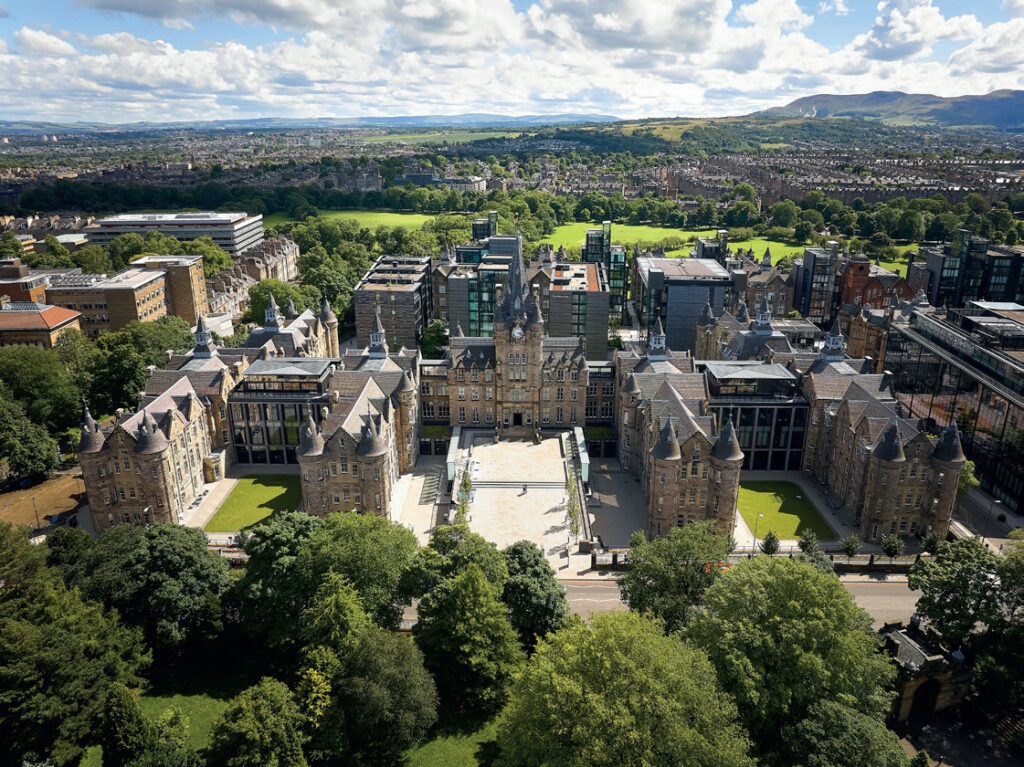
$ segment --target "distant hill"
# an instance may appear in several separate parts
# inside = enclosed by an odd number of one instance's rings
[[[1004,130],[1024,130],[1024,90],[999,90],[985,95],[968,95],[948,98],[927,94],[910,94],[897,91],[878,91],[865,94],[844,95],[822,94],[801,98],[781,107],[772,108],[756,114],[777,117],[848,117],[878,121],[894,125],[926,125],[948,127],[989,127]]]
[[[87,122],[63,123],[17,120],[0,121],[0,133],[39,133],[56,134],[110,132],[133,132],[174,129],[219,130],[292,130],[344,128],[510,128],[613,122],[620,118],[606,115],[566,113],[561,114],[512,116],[486,113],[468,113],[452,115],[436,115],[338,118],[266,118],[199,121],[145,122],[114,124]]]

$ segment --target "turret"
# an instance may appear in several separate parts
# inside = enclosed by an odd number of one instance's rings
[[[340,346],[338,333],[339,321],[329,302],[325,296],[319,316],[320,321],[327,328],[327,354],[331,357],[340,357]]]
[[[141,454],[153,454],[161,452],[167,449],[169,443],[164,433],[157,425],[151,411],[145,410],[136,440],[135,452]]]
[[[666,337],[660,315],[656,319],[654,328],[650,335],[648,347],[648,356],[653,359],[656,358],[662,358],[666,355],[667,349]]]
[[[272,291],[270,291],[267,306],[265,312],[265,323],[264,327],[269,331],[274,331],[281,330],[284,325],[280,310]]]
[[[845,338],[841,331],[838,319],[837,317],[831,329],[826,337],[825,343],[819,355],[822,360],[829,361],[841,361],[845,359]]]
[[[894,420],[884,431],[882,437],[872,451],[872,455],[880,461],[892,463],[905,462],[906,458],[897,424]]]
[[[710,300],[710,293],[707,298],[700,317],[697,324],[700,326],[705,327],[714,324],[715,319]]]
[[[374,328],[370,335],[369,358],[383,358],[388,356],[388,346],[386,342],[386,334],[380,316],[379,306],[374,316]]]
[[[957,423],[955,419],[941,432],[939,440],[933,450],[931,459],[934,475],[933,485],[934,491],[933,502],[930,509],[931,515],[931,526],[942,537],[946,537],[956,502],[959,478],[966,464],[966,457],[963,451]]]
[[[749,316],[745,300],[741,299],[736,315],[736,320],[742,324],[747,324],[749,321]]]
[[[710,487],[710,512],[723,534],[731,535],[735,524],[740,474],[744,459],[744,453],[740,447],[731,416],[728,416],[719,433],[710,455],[711,482]]]
[[[194,334],[193,358],[210,358],[215,354],[216,350],[212,337],[212,333],[208,328],[204,316],[200,316]]]
[[[105,447],[105,439],[100,428],[98,423],[93,419],[87,405],[85,405],[83,421],[81,427],[81,437],[78,449],[78,454],[90,454],[99,452]]]
[[[285,311],[285,315],[286,319],[291,320],[295,319],[299,314],[293,299],[290,295]]]
[[[302,432],[301,442],[296,451],[298,457],[310,457],[322,455],[325,444],[324,438],[313,418],[310,411],[307,422]]]
[[[670,417],[665,419],[665,423],[660,431],[658,440],[651,450],[651,454],[657,461],[680,461],[682,457],[679,443],[675,433],[672,418]]]

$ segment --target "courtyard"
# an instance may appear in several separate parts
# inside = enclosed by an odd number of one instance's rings
[[[203,530],[213,533],[237,532],[253,525],[274,513],[299,509],[302,503],[300,477],[296,475],[275,474],[250,476],[239,478],[228,496],[205,525]]]
[[[755,529],[758,540],[762,539],[768,531],[773,531],[782,540],[795,540],[799,538],[803,530],[808,528],[814,531],[822,542],[837,539],[836,533],[830,525],[818,512],[801,487],[794,483],[785,481],[770,481],[740,480],[738,509],[748,531],[752,534]],[[740,545],[745,545],[736,536]]]

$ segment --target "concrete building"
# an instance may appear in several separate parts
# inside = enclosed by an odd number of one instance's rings
[[[723,310],[733,283],[728,271],[716,261],[708,259],[686,258],[662,258],[642,256],[634,259],[631,297],[642,329],[650,333],[659,319],[663,323],[670,348],[693,353],[696,346],[696,327],[706,304],[710,302],[713,311],[718,315]]]
[[[168,308],[166,313],[181,317],[193,328],[201,318],[210,314],[202,257],[198,255],[164,256],[143,256],[132,262],[133,266],[154,270],[161,270],[164,274]]]
[[[381,318],[389,344],[395,348],[417,346],[425,329],[433,318],[432,262],[430,256],[416,257],[381,256],[358,283],[353,294],[356,325],[356,341],[361,346],[368,346],[377,314]]]
[[[122,214],[100,219],[85,229],[90,242],[105,245],[122,234],[134,233],[143,236],[150,231],[157,231],[182,241],[187,241],[209,236],[214,243],[233,256],[240,254],[263,241],[263,223],[261,214],[252,215],[241,212],[199,212],[195,213],[152,214]]]
[[[46,292],[47,302],[81,313],[82,330],[93,339],[102,332],[117,331],[132,321],[151,321],[168,314],[168,299],[164,271],[133,266],[109,277],[101,274],[79,274],[52,278]]]
[[[33,345],[45,348],[52,348],[57,345],[61,336],[69,330],[81,330],[79,313],[65,308],[33,302],[9,301],[6,296],[0,295],[0,346],[21,345]]]
[[[612,244],[611,221],[604,221],[601,227],[587,229],[581,248],[581,258],[584,263],[602,264],[608,281],[609,299],[609,316],[619,322],[628,321],[625,303],[628,287],[628,271],[625,247]]]
[[[608,353],[609,311],[610,294],[603,264],[547,260],[539,262],[529,270],[531,286],[536,286],[540,288],[541,305],[549,333],[556,336],[584,336],[587,360],[606,360]]]

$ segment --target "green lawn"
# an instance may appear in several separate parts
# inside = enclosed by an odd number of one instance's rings
[[[821,540],[833,540],[838,536],[803,495],[801,488],[795,484],[788,482],[758,481],[740,481],[738,503],[739,511],[752,532],[756,526],[758,538],[762,538],[771,529],[782,539],[798,539],[803,528],[811,528]],[[759,520],[758,513],[765,515]]]
[[[293,475],[260,475],[240,479],[230,494],[205,527],[206,532],[236,532],[256,523],[275,512],[299,509],[301,502],[300,477]]]
[[[445,143],[452,144],[457,144],[496,138],[515,138],[523,134],[517,131],[499,131],[434,131],[404,134],[393,134],[358,137],[354,137],[354,140],[374,143],[401,142],[413,144],[430,145]]]
[[[407,752],[406,767],[476,767],[481,764],[491,764],[494,749],[493,742],[496,730],[496,721],[492,720],[475,729],[453,730],[447,727],[435,733],[433,737],[422,745]]]
[[[326,219],[341,218],[349,218],[357,220],[360,226],[375,230],[382,225],[393,227],[398,226],[414,229],[420,229],[425,222],[433,217],[432,215],[407,212],[353,210],[321,210],[320,215]],[[283,212],[276,212],[264,216],[263,220],[265,227],[274,226],[294,220]]]
[[[638,241],[655,242],[671,237],[693,238],[694,242],[697,236],[714,236],[715,230],[684,229],[641,225],[632,225],[612,223],[612,241],[616,244],[630,245]],[[542,242],[555,245],[578,246],[584,241],[586,229],[600,227],[598,223],[578,222],[559,226],[554,233],[543,238]]]

